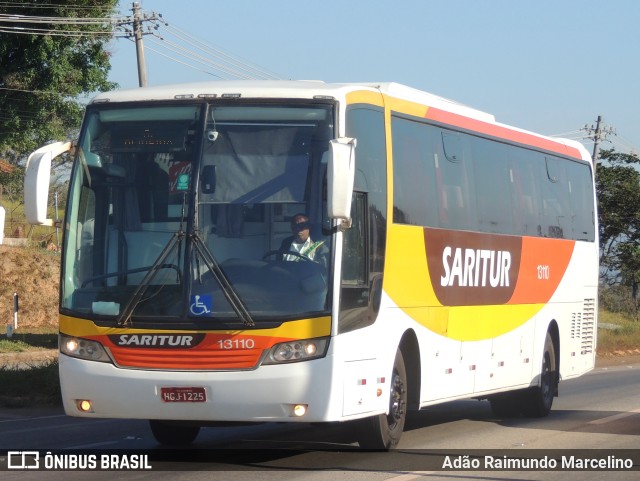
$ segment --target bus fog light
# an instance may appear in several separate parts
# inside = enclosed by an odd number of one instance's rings
[[[92,413],[94,412],[92,404],[93,403],[89,400],[76,400],[76,404],[79,411],[87,413]]]
[[[293,405],[293,409],[292,410],[293,416],[297,417],[301,417],[305,415],[306,414],[308,405],[304,404],[295,404],[297,405]]]

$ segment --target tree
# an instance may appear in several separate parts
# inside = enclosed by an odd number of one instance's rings
[[[81,121],[83,106],[78,100],[79,96],[110,89],[117,86],[107,80],[110,65],[107,44],[113,36],[113,25],[108,21],[115,9],[118,0],[68,0],[61,2],[34,0],[28,3],[6,2],[0,5],[0,150],[9,161],[15,164],[25,154],[54,139],[64,139]],[[71,19],[99,19],[100,23],[72,23]],[[60,24],[60,19],[68,20],[70,24]],[[21,34],[25,31],[38,33]],[[22,19],[16,16],[27,16]]]
[[[15,166],[11,172],[0,171],[0,189],[2,189],[2,195],[0,198],[0,205],[2,205],[2,197],[5,197],[12,201],[17,201],[22,197],[23,187],[24,169],[19,166]]]
[[[597,168],[596,183],[599,211],[602,278],[607,285],[619,284],[629,287],[637,309],[640,286],[640,170],[640,159],[637,155],[620,153],[613,150],[602,150]]]

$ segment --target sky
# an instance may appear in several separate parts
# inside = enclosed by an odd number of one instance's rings
[[[594,146],[583,127],[595,127],[597,116],[602,116],[604,125],[615,131],[600,146],[640,155],[640,0],[339,0],[137,0],[145,13],[159,13],[172,29],[178,29],[206,45],[286,79],[322,80],[326,82],[397,82],[460,102],[495,115],[497,121],[547,135],[559,134],[582,141],[591,153]],[[217,79],[210,73],[184,65],[177,54],[162,47],[173,39],[160,40],[144,35],[148,85]],[[109,78],[123,88],[138,87],[135,44],[123,37],[110,43],[112,69]],[[119,0],[120,14],[131,15],[133,0]]]

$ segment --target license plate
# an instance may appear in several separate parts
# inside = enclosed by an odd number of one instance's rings
[[[161,400],[164,402],[206,402],[206,391],[204,387],[162,387],[160,391]]]

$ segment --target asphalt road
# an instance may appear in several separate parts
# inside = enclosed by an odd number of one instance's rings
[[[178,451],[161,449],[154,440],[146,422],[126,420],[86,420],[66,417],[59,410],[35,411],[0,410],[0,456],[9,451],[39,451],[44,465],[44,452],[95,455],[98,465],[102,455],[116,453],[143,456],[154,470],[91,472],[92,479],[160,479],[197,480],[201,479],[269,481],[287,479],[311,481],[327,479],[337,480],[372,480],[409,481],[416,479],[491,479],[592,480],[640,480],[640,371],[640,364],[600,367],[582,378],[561,383],[560,397],[556,399],[552,413],[545,419],[500,419],[493,415],[487,402],[474,400],[453,402],[433,407],[411,415],[399,448],[391,453],[368,453],[357,450],[351,430],[341,425],[323,426],[299,425],[263,425],[238,428],[204,428],[191,449]],[[558,459],[561,463],[563,455],[575,461],[587,458],[622,463],[622,469],[616,471],[576,469],[562,472],[542,469],[534,471],[497,471],[495,462],[505,462],[525,456],[537,459],[537,463]],[[0,471],[2,480],[46,479],[51,480],[87,479],[87,471],[11,471]],[[456,470],[464,461],[485,463],[487,455],[494,459],[493,469]],[[442,462],[447,459],[452,468],[442,470]],[[629,458],[637,471],[625,469]]]

